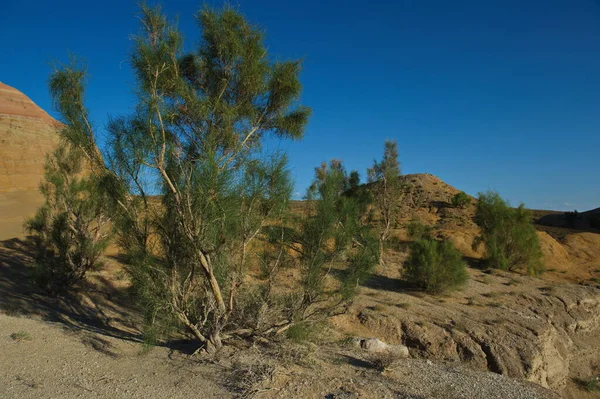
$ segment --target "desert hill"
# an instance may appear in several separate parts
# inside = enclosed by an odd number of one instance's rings
[[[537,222],[541,225],[552,227],[566,228],[567,229],[589,231],[596,231],[600,233],[600,207],[586,212],[579,212],[575,211],[562,213],[563,212],[554,212],[550,211],[546,213],[540,213]]]
[[[401,239],[406,239],[405,231],[401,226],[413,220],[419,220],[428,225],[434,226],[439,236],[450,239],[464,255],[475,262],[483,257],[483,247],[474,250],[472,246],[474,239],[479,235],[479,230],[474,220],[476,210],[475,201],[464,209],[456,208],[451,205],[451,199],[459,190],[447,184],[435,176],[428,174],[403,175],[407,186],[402,205],[402,214],[397,231],[397,236]],[[538,231],[544,255],[544,261],[548,270],[541,278],[554,281],[566,281],[585,284],[595,284],[600,268],[600,230],[592,228],[580,228],[581,224],[574,227],[560,222],[569,214],[553,211],[532,210],[534,225]],[[589,220],[600,215],[599,209],[577,214],[577,220]]]
[[[57,129],[61,125],[38,106],[29,98],[18,90],[0,82],[0,239],[6,239],[22,235],[22,224],[25,217],[31,215],[41,203],[42,199],[38,191],[39,184],[43,176],[43,168],[46,155],[55,147],[58,141]]]

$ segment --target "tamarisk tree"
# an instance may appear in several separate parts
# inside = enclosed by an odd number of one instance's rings
[[[88,140],[84,148],[88,156],[107,166],[103,183],[114,197],[115,225],[135,290],[145,311],[146,334],[149,339],[174,327],[182,327],[194,336],[209,353],[222,347],[222,337],[229,328],[239,302],[239,293],[245,281],[245,270],[251,262],[250,249],[261,233],[267,219],[279,214],[288,202],[292,189],[284,155],[264,153],[261,144],[268,135],[284,139],[301,139],[311,110],[296,104],[302,87],[299,81],[300,61],[270,62],[263,40],[263,32],[248,23],[236,10],[229,8],[221,10],[204,9],[196,15],[202,35],[196,51],[184,54],[182,36],[159,9],[142,6],[141,31],[137,37],[131,61],[137,82],[138,102],[134,113],[114,118],[108,125],[112,145],[107,162],[97,160],[101,156],[95,145]],[[68,76],[77,76],[77,70],[66,68],[59,73]],[[56,95],[62,98],[71,90],[65,85]],[[81,79],[71,85],[83,92]]]
[[[378,260],[377,239],[369,225],[362,222],[367,209],[361,202],[365,198],[349,194],[353,178],[348,176],[341,162],[333,159],[329,164],[324,163],[316,169],[315,178],[307,193],[308,215],[288,221],[287,226],[274,226],[271,230],[271,243],[288,249],[288,256],[274,258],[269,269],[271,274],[276,274],[286,263],[300,271],[298,290],[287,296],[287,308],[280,326],[285,328],[297,323],[312,323],[330,315],[344,312],[354,296],[359,285],[369,277]]]
[[[372,194],[375,208],[380,217],[376,222],[379,233],[379,262],[383,265],[383,255],[386,243],[389,238],[391,230],[396,224],[399,213],[399,209],[403,196],[403,185],[400,179],[400,164],[398,160],[398,156],[397,145],[395,141],[386,141],[384,145],[384,151],[383,158],[379,161],[374,161],[373,167],[368,169],[368,180],[371,185]]]
[[[57,70],[50,80],[50,92],[54,99],[54,105],[61,115],[64,124],[59,131],[60,143],[54,152],[48,155],[45,165],[44,181],[39,185],[45,201],[34,216],[26,221],[25,228],[34,242],[36,267],[34,276],[40,286],[53,294],[64,292],[83,280],[89,271],[97,269],[101,266],[100,258],[109,243],[110,237],[108,199],[105,191],[100,189],[102,177],[90,161],[98,159],[95,146],[93,133],[87,119],[87,114],[82,107],[82,92],[70,83],[81,81],[84,77],[83,70],[74,70],[68,74],[64,74]]]
[[[109,219],[106,197],[103,192],[97,189],[97,177],[87,171],[79,149],[63,143],[47,158],[45,165],[45,178],[39,187],[46,200],[34,216],[26,221],[25,228],[34,242],[35,267],[34,278],[39,285],[53,295],[65,292],[84,279],[89,271],[98,269],[101,265],[100,258],[109,243],[110,231],[108,225]]]

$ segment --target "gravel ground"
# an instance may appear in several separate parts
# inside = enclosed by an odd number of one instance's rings
[[[165,348],[156,348],[146,355],[140,354],[141,346],[137,343],[88,332],[67,330],[61,325],[28,318],[0,315],[0,398],[230,398],[236,396],[224,387],[228,371],[222,366],[201,363]],[[491,398],[514,399],[559,398],[555,394],[534,384],[518,381],[491,373],[474,371],[456,364],[443,364],[417,359],[403,359],[390,370],[380,374],[352,352],[337,352],[332,348],[327,356],[317,351],[313,367],[280,366],[273,381],[267,381],[254,397],[263,398],[409,398],[413,399],[440,398],[487,399]]]

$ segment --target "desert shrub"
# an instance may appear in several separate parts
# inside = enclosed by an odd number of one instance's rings
[[[286,338],[287,338],[297,343],[301,343],[309,340],[314,333],[314,326],[302,322],[291,325],[290,327],[286,332]]]
[[[466,265],[460,253],[451,242],[445,240],[441,241],[430,239],[421,239],[411,244],[411,251],[409,257],[405,263],[403,275],[406,280],[411,283],[429,293],[437,294],[457,289],[464,285],[468,279],[468,275],[466,271]]]
[[[465,192],[461,191],[453,196],[451,202],[451,204],[455,207],[464,209],[465,208],[469,205],[471,204],[471,197],[467,194]]]
[[[272,364],[261,358],[257,357],[254,361],[242,361],[238,360],[233,363],[231,367],[230,372],[226,379],[226,386],[241,398],[254,398],[261,390],[265,384],[272,381],[275,375],[276,369]]]
[[[408,234],[411,239],[416,241],[426,239],[432,239],[434,230],[433,226],[426,225],[418,220],[412,220],[407,226],[407,230]]]
[[[531,215],[522,204],[517,208],[512,208],[496,192],[480,193],[477,208],[476,221],[481,230],[481,234],[475,241],[473,245],[475,249],[483,242],[486,249],[486,263],[489,267],[512,271],[524,268],[530,275],[538,275],[544,271],[539,238],[534,227],[531,222]]]
[[[50,293],[55,294],[66,291],[79,281],[83,280],[87,272],[97,269],[101,266],[100,257],[109,243],[109,230],[107,224],[109,220],[106,197],[99,188],[98,178],[84,169],[83,155],[79,150],[64,143],[46,160],[44,180],[39,187],[46,201],[33,217],[26,221],[25,228],[34,243],[35,268],[33,275],[35,281]]]
[[[344,311],[355,295],[360,284],[368,278],[378,261],[378,241],[369,225],[364,222],[363,213],[366,209],[356,197],[345,195],[349,184],[347,175],[341,162],[335,160],[316,168],[315,179],[307,191],[306,197],[312,205],[306,217],[294,218],[287,222],[288,228],[273,227],[270,236],[270,245],[292,251],[295,256],[275,257],[274,261],[279,262],[280,267],[268,267],[276,272],[287,263],[293,264],[300,272],[299,291],[288,295],[287,307],[290,311],[285,322],[292,324],[290,334],[300,333],[306,326],[319,321],[331,314]],[[328,286],[327,281],[333,274],[335,265],[343,266],[336,275],[338,284]]]
[[[586,378],[577,378],[573,379],[576,385],[581,389],[588,392],[600,392],[600,376],[593,376]]]
[[[383,255],[386,244],[390,236],[391,230],[395,227],[400,210],[400,205],[404,195],[404,185],[400,178],[401,174],[398,156],[397,143],[394,141],[386,141],[384,145],[384,153],[382,159],[373,163],[373,167],[368,169],[368,179],[376,212],[380,217],[374,221],[379,235],[379,262],[383,263]]]
[[[10,338],[15,341],[20,342],[33,340],[30,334],[26,331],[20,331],[10,334]]]

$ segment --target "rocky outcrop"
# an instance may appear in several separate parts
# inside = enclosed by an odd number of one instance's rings
[[[372,336],[386,341],[407,346],[412,357],[465,363],[476,369],[484,369],[512,377],[523,378],[554,390],[560,391],[574,374],[593,368],[600,349],[600,289],[567,284],[548,284],[542,280],[520,276],[516,282],[514,275],[508,274],[477,276],[462,293],[456,293],[449,297],[439,298],[418,294],[410,295],[397,293],[397,300],[408,301],[381,309],[379,305],[363,307],[355,315],[359,323],[372,332]],[[385,301],[390,305],[394,305],[393,297],[388,295]]]

